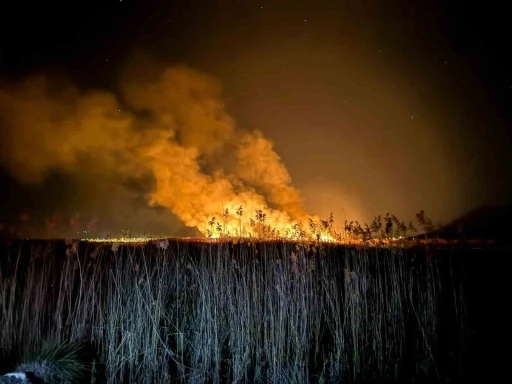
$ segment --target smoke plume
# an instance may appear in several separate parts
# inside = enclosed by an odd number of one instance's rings
[[[216,230],[233,233],[243,229],[255,232],[264,225],[284,233],[294,221],[306,218],[300,193],[293,187],[290,175],[268,139],[259,132],[244,131],[236,127],[233,118],[227,114],[223,106],[221,84],[213,77],[184,66],[160,67],[146,63],[144,68],[132,63],[124,73],[117,93],[94,90],[83,91],[69,84],[59,83],[43,76],[36,76],[25,79],[22,83],[4,85],[0,89],[0,124],[3,141],[1,145],[0,162],[21,183],[33,185],[43,183],[51,172],[58,170],[90,180],[113,180],[124,183],[126,189],[133,191],[127,180],[140,184],[147,207],[166,207],[187,226],[197,228],[204,234],[215,235]],[[252,220],[260,209],[258,228]],[[116,200],[115,189],[111,189],[110,199]]]

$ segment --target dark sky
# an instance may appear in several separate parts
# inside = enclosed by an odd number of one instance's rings
[[[49,2],[11,2],[0,9],[0,83],[18,84],[33,73],[63,79],[84,90],[95,88],[117,93],[120,76],[132,58],[142,53],[166,65],[183,64],[216,77],[223,86],[225,106],[241,128],[261,130],[274,143],[296,186],[305,198],[307,211],[325,216],[333,211],[340,217],[342,207],[349,218],[367,220],[377,214],[390,211],[407,220],[422,208],[437,222],[447,221],[479,205],[511,203],[507,159],[511,148],[512,80],[508,39],[512,33],[503,2],[374,0],[370,1],[303,1],[279,0],[269,1],[203,0],[169,1],[103,0],[97,3],[89,1]],[[134,210],[113,207],[119,199],[107,199],[116,194],[64,174],[57,170],[37,185],[20,184],[5,165],[2,172],[2,214],[6,217],[27,209],[46,215],[57,210],[86,212],[96,197],[103,202],[94,208],[105,213],[108,206],[123,222],[143,217],[147,226],[160,228],[167,216],[149,215],[140,188],[129,188]],[[12,128],[0,118],[3,135]],[[79,192],[87,189],[87,199]]]

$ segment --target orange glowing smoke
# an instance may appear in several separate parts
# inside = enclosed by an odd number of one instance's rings
[[[319,218],[307,215],[300,194],[292,185],[290,175],[268,139],[260,132],[248,132],[237,128],[233,119],[224,111],[220,84],[212,77],[183,66],[164,68],[160,71],[149,71],[147,61],[144,68],[137,70],[137,64],[132,64],[125,79],[120,85],[120,95],[95,91],[81,92],[69,85],[55,89],[45,77],[29,78],[22,84],[0,90],[0,114],[9,127],[2,148],[0,159],[21,182],[39,183],[52,168],[63,168],[79,174],[90,172],[105,174],[114,173],[136,178],[151,174],[156,182],[153,190],[147,197],[148,204],[166,207],[182,220],[186,226],[198,228],[205,236],[218,237],[222,234],[265,237],[289,237],[307,233],[327,240],[332,238],[327,229],[319,230],[321,226],[309,225],[309,218],[320,224]],[[153,73],[151,78],[139,79],[137,73]],[[296,225],[300,220],[302,227]]]

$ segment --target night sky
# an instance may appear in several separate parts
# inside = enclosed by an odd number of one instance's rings
[[[504,4],[455,1],[322,1],[267,0],[169,1],[104,0],[97,3],[88,1],[52,2],[14,2],[2,6],[0,13],[0,86],[7,106],[12,91],[34,74],[49,79],[50,89],[66,82],[82,92],[94,89],[123,95],[131,107],[144,104],[143,99],[131,100],[124,85],[134,77],[150,76],[156,65],[142,65],[147,58],[163,67],[183,65],[214,77],[222,86],[222,103],[236,126],[248,131],[259,130],[271,141],[303,198],[308,212],[326,217],[332,210],[341,222],[345,212],[349,219],[368,221],[375,215],[391,211],[408,222],[421,208],[437,223],[446,222],[480,205],[511,204],[512,191],[507,184],[510,172],[507,165],[511,145],[510,124],[512,120],[512,65],[508,40],[512,33]],[[0,104],[0,126],[1,140],[1,220],[11,220],[24,212],[44,218],[56,212],[100,218],[104,229],[126,227],[183,234],[181,220],[162,207],[148,207],[147,196],[152,187],[152,181],[117,179],[116,166],[107,171],[48,168],[43,177],[25,182],[5,149],[22,140],[23,125],[13,125]],[[22,124],[36,124],[35,119]]]

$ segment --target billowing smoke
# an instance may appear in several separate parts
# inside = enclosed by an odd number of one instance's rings
[[[94,180],[123,182],[125,192],[132,189],[127,181],[140,185],[147,207],[166,207],[187,226],[197,228],[204,234],[219,231],[234,233],[243,228],[254,233],[264,226],[284,232],[294,221],[306,218],[300,194],[292,185],[290,176],[280,158],[273,149],[272,143],[259,132],[250,132],[239,129],[223,107],[221,85],[212,77],[184,66],[140,68],[140,63],[128,68],[121,82],[118,94],[101,91],[81,91],[68,84],[56,83],[46,77],[31,77],[21,83],[2,86],[0,92],[0,122],[2,137],[0,161],[20,183],[33,184],[42,183],[52,171],[61,170],[94,183]],[[109,188],[109,198],[115,202],[115,188]],[[253,223],[257,210],[261,210],[258,224]]]

